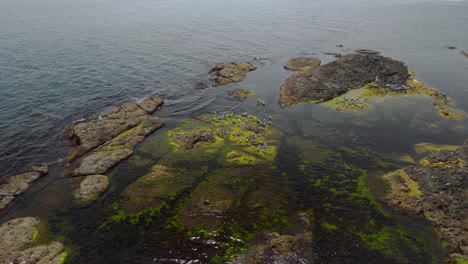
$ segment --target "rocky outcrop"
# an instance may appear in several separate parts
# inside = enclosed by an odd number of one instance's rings
[[[94,200],[98,198],[103,192],[107,190],[109,183],[109,177],[102,175],[88,175],[80,184],[80,188],[74,192],[74,199],[81,201],[85,201],[85,202]]]
[[[144,120],[137,126],[120,134],[114,138],[110,140],[91,152],[80,160],[79,164],[69,172],[69,175],[75,176],[103,174],[118,163],[132,155],[134,146],[143,140],[148,135],[161,127],[165,124],[164,120],[158,117],[146,116]]]
[[[421,162],[425,166],[411,166],[399,171],[400,178],[397,180],[390,180],[392,190],[386,198],[387,203],[396,210],[418,216],[422,216],[429,220],[440,230],[447,242],[448,248],[453,258],[459,258],[468,259],[468,238],[466,211],[466,198],[468,186],[468,139],[458,150],[452,151],[446,150],[439,153],[434,153],[427,157]]]
[[[380,54],[380,52],[369,49],[359,49],[355,50],[356,53],[365,54],[376,55]]]
[[[209,71],[210,74],[214,74],[215,76],[212,82],[212,86],[216,87],[217,86],[223,85],[235,82],[239,82],[246,78],[248,72],[252,71],[257,69],[257,67],[247,62],[228,62],[226,63],[218,64]]]
[[[48,168],[47,164],[39,164],[35,165],[19,174],[13,176],[7,177],[4,183],[0,183],[0,210],[4,208],[10,204],[14,200],[16,196],[26,191],[34,181],[38,179],[44,175],[48,173]]]
[[[67,158],[69,162],[83,155],[124,132],[140,124],[150,118],[150,114],[156,110],[163,102],[163,99],[159,97],[154,96],[137,103],[128,103],[118,106],[111,107],[111,108],[102,112],[96,117],[74,122],[67,127],[65,134],[65,136],[78,146]]]
[[[285,69],[294,71],[298,71],[313,70],[320,66],[321,62],[320,59],[313,57],[300,57],[296,58],[290,59],[284,67]]]
[[[63,244],[59,242],[52,242],[49,244],[43,244],[34,246],[34,242],[38,239],[39,234],[40,220],[34,217],[25,217],[11,220],[0,226],[0,263],[50,264],[49,263],[53,264],[62,263],[66,255]]]
[[[67,129],[65,134],[71,140],[79,146],[67,157],[68,161],[71,161],[78,157],[88,153],[68,174],[74,176],[103,174],[118,163],[130,156],[133,152],[133,147],[144,139],[148,135],[161,127],[165,124],[165,120],[150,115],[164,103],[161,97],[153,96],[137,103],[128,103],[118,106],[113,107],[101,113],[96,117],[72,123]]]
[[[329,100],[354,88],[358,88],[373,82],[379,87],[383,87],[395,91],[409,90],[411,88],[406,84],[410,77],[409,70],[403,63],[390,58],[371,54],[349,54],[341,57],[334,61],[321,66],[311,71],[304,71],[296,72],[285,81],[280,90],[280,97],[279,102],[281,106],[288,106],[299,103],[312,102],[314,103]]]

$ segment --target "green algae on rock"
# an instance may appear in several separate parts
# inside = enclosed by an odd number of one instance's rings
[[[43,264],[47,263],[56,264],[61,264],[65,262],[63,255],[66,254],[65,247],[61,242],[53,241],[47,241],[41,238],[41,234],[45,229],[45,224],[39,218],[29,217],[25,217],[23,218],[16,218],[9,221],[0,226],[0,249],[0,262],[5,263],[34,263]]]
[[[465,164],[468,162],[468,139],[463,145],[455,150],[453,150],[453,146],[447,146],[424,144],[419,145],[419,150],[424,149],[433,153],[424,159],[421,166],[412,166],[404,168],[406,185],[402,190],[402,183],[397,181],[391,181],[392,190],[387,198],[387,202],[393,209],[402,211],[409,214],[423,216],[435,225],[440,231],[448,244],[453,245],[448,249],[452,259],[462,258],[467,259],[468,252],[465,241],[462,239],[467,236],[463,216],[462,218],[465,197],[464,192],[466,188],[468,169]],[[415,185],[416,182],[419,191],[414,193]],[[410,189],[406,194],[404,188]],[[450,150],[440,150],[445,148]]]
[[[232,91],[231,94],[234,99],[239,101],[243,101],[247,99],[256,95],[256,93],[254,92],[252,92],[245,88],[237,88]]]
[[[290,59],[284,67],[286,70],[299,71],[308,71],[313,70],[320,66],[321,62],[320,59],[313,57],[300,57],[296,58]]]

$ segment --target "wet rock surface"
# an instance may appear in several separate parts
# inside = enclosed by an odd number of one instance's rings
[[[26,191],[34,181],[48,173],[48,167],[46,163],[33,166],[19,174],[7,177],[4,182],[0,182],[0,210],[6,207],[14,200],[16,196]]]
[[[239,101],[243,101],[250,97],[255,96],[255,93],[248,90],[249,89],[243,88],[238,88],[234,90],[233,90],[231,94],[231,95],[234,99]]]
[[[296,58],[290,59],[284,67],[285,69],[295,71],[300,71],[313,70],[320,66],[321,62],[320,59],[313,57],[300,57]]]
[[[383,87],[395,91],[403,91],[411,88],[406,84],[410,76],[408,69],[403,63],[383,56],[367,54],[349,54],[341,57],[334,61],[318,67],[317,69],[310,71],[303,71],[295,73],[286,80],[281,87],[279,103],[282,106],[289,106],[295,104],[309,102],[320,102],[329,100],[354,88],[358,88],[372,82],[376,83],[379,87]]]
[[[147,116],[139,125],[117,136],[91,152],[82,159],[77,166],[70,171],[69,175],[74,176],[103,174],[108,170],[123,160],[132,155],[134,146],[143,140],[148,135],[163,126],[166,122],[162,119],[157,117]]]
[[[54,264],[63,262],[64,247],[62,243],[58,242],[51,242],[50,244],[46,244],[34,246],[33,244],[39,235],[38,233],[38,229],[41,224],[39,218],[31,217],[26,217],[22,218],[17,218],[9,221],[0,226],[0,263],[4,263],[47,264],[52,263]]]
[[[413,215],[423,216],[435,225],[440,231],[450,246],[449,251],[456,257],[468,258],[468,247],[467,243],[468,233],[466,229],[466,191],[468,188],[468,167],[465,165],[468,161],[468,141],[464,141],[466,142],[458,149],[454,151],[445,150],[431,155],[424,159],[429,163],[437,164],[437,166],[414,166],[406,167],[403,171],[408,176],[407,180],[403,179],[399,182],[391,181],[392,189],[391,193],[387,197],[387,202],[392,208]],[[420,194],[413,192],[415,188],[420,189]],[[453,161],[458,161],[454,166]]]
[[[154,96],[146,99],[138,103],[127,103],[119,106],[115,106],[102,112],[96,117],[74,122],[67,127],[65,134],[65,136],[78,146],[68,157],[68,161],[72,161],[77,157],[81,156],[115,137],[121,133],[138,125],[149,118],[149,114],[153,112],[163,103],[163,99],[159,97]]]
[[[72,123],[67,129],[65,134],[69,139],[78,144],[78,147],[71,153],[67,159],[71,161],[80,156],[86,154],[72,170],[68,174],[74,176],[92,175],[103,174],[121,161],[132,155],[134,146],[140,142],[147,136],[164,125],[165,120],[150,115],[163,104],[163,97],[152,96],[137,103],[128,103],[118,106],[113,107],[99,114],[98,117]]]
[[[252,71],[257,69],[257,67],[247,62],[228,62],[226,63],[218,64],[209,71],[210,74],[214,74],[215,76],[212,82],[212,86],[214,87],[223,85],[242,81],[247,75],[248,72]]]
[[[256,236],[257,244],[250,248],[249,252],[237,259],[232,263],[254,264],[273,263],[298,263],[309,264],[313,263],[314,253],[312,247],[312,235],[310,223],[307,214],[303,213],[299,217],[296,227],[299,231],[281,235],[274,232],[265,232]]]
[[[177,134],[179,133],[174,134],[174,140],[181,146],[189,148],[200,145],[207,144],[215,142],[215,138],[213,134],[210,132],[204,130],[200,130],[198,131],[194,131],[189,133],[181,134]]]
[[[109,183],[109,177],[102,175],[88,175],[80,184],[80,188],[75,191],[74,196],[75,199],[85,201],[91,201],[97,199],[103,192],[107,190]]]

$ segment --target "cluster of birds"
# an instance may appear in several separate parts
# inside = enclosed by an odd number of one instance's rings
[[[365,108],[369,106],[365,101],[358,97],[357,98],[353,97],[348,97],[350,98],[344,97],[343,98],[339,98],[336,100],[336,104],[338,104],[338,108],[337,106],[336,110],[357,109],[360,109]]]

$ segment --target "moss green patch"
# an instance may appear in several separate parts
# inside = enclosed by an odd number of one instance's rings
[[[68,251],[66,251],[60,254],[60,259],[58,263],[59,264],[63,264],[67,263],[67,262],[69,259],[69,255]]]
[[[460,146],[454,145],[444,145],[428,143],[419,143],[414,145],[414,149],[417,154],[429,154],[427,153],[433,154],[437,152],[439,152],[443,150],[453,151],[457,150]]]
[[[407,173],[403,170],[398,170],[386,174],[382,177],[387,180],[388,180],[394,190],[404,190],[404,191],[408,190],[410,194],[418,198],[420,198],[422,194],[419,188],[418,183],[411,179]]]
[[[456,260],[457,264],[468,264],[468,259],[457,258]]]
[[[32,239],[31,237],[31,242],[33,242],[37,241],[38,238],[40,233],[39,230],[35,230]]]
[[[442,117],[453,120],[461,120],[465,118],[466,116],[466,114],[461,110],[446,106],[439,103],[435,103],[433,104],[438,113],[438,114]]]
[[[324,229],[331,231],[335,231],[338,230],[338,226],[335,225],[327,222],[322,222],[321,225]]]
[[[425,158],[421,160],[420,161],[419,163],[423,166],[431,168],[445,168],[457,166],[455,167],[461,167],[465,166],[465,161],[460,158],[454,160],[442,162],[435,162],[437,163],[430,162]]]

